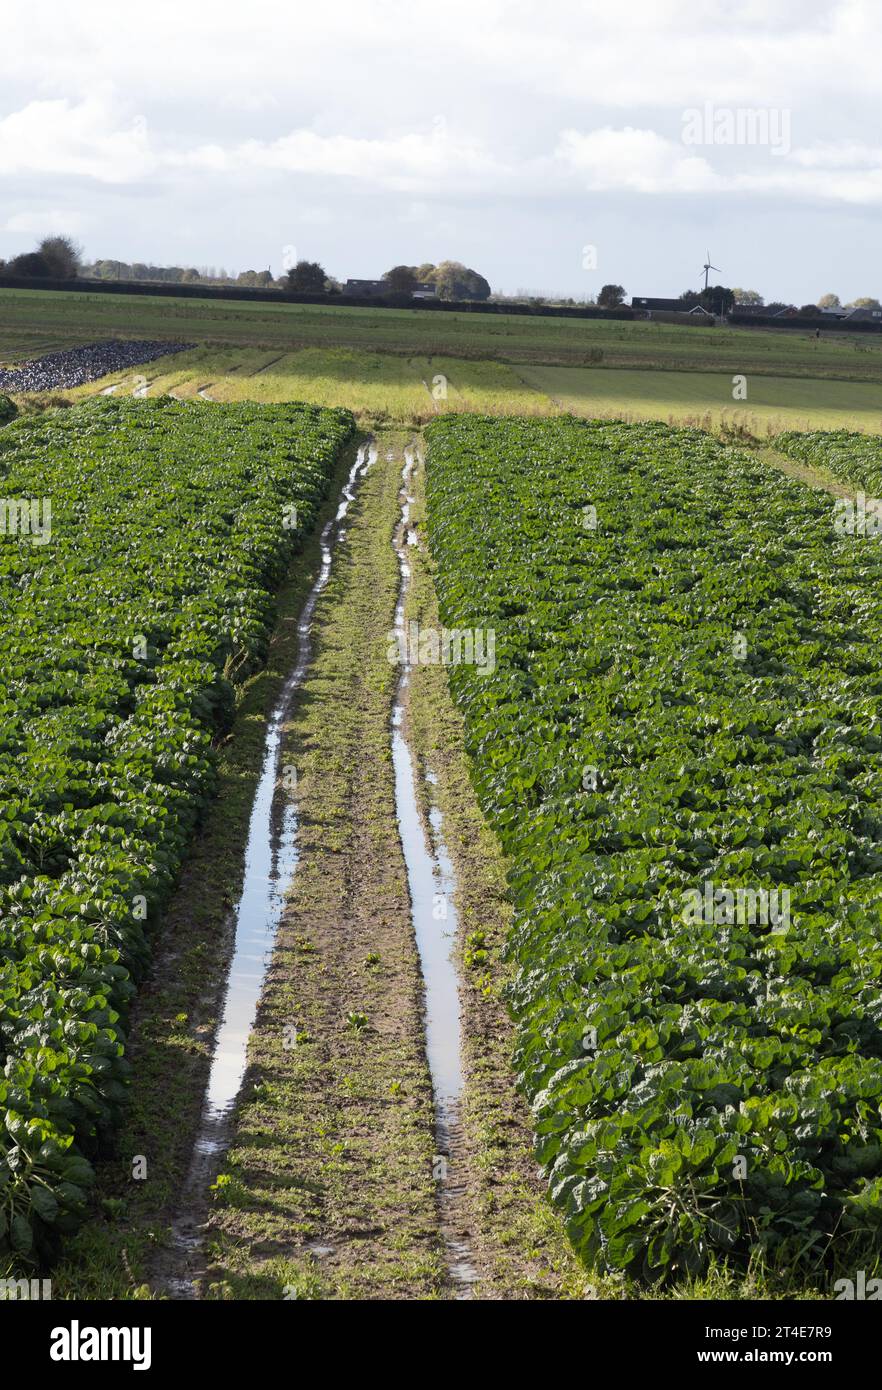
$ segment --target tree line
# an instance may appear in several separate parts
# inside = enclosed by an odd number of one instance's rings
[[[878,298],[865,296],[843,303],[835,293],[825,293],[814,302],[798,306],[781,301],[773,301],[766,304],[762,295],[754,290],[736,288],[731,291],[733,307],[747,307],[764,308],[768,314],[783,312],[789,312],[804,316],[816,315],[826,310],[851,309],[865,308],[870,309],[882,309]]]
[[[225,271],[191,267],[163,266],[110,259],[98,259],[90,263],[83,260],[81,248],[70,237],[55,236],[42,239],[35,250],[15,256],[8,261],[0,260],[0,273],[31,279],[59,279],[92,278],[104,280],[153,281],[164,283],[231,285],[259,288],[273,288],[294,293],[339,294],[344,287],[316,261],[300,260],[282,276],[276,278],[270,270],[246,270],[234,276]],[[431,286],[439,298],[450,300],[468,299],[483,300],[491,296],[491,287],[485,277],[460,262],[447,260],[438,264],[396,265],[381,276],[391,296],[409,296],[421,286]]]
[[[489,282],[479,273],[459,262],[447,260],[437,264],[397,265],[386,271],[380,278],[388,288],[389,295],[409,297],[421,287],[432,288],[439,298],[447,300],[487,300],[492,294]],[[339,282],[330,278],[320,263],[302,260],[288,272],[286,287],[293,292],[302,293],[338,292],[342,288]]]
[[[281,277],[274,277],[270,270],[246,270],[234,276],[222,269],[164,266],[107,259],[83,262],[81,249],[72,238],[60,235],[42,238],[34,251],[23,253],[7,261],[0,259],[0,273],[25,278],[65,279],[88,278],[190,284],[232,285],[280,290],[300,294],[339,294],[344,287],[317,261],[300,260]],[[492,295],[490,284],[481,274],[457,261],[446,260],[437,264],[395,265],[381,276],[390,296],[409,297],[421,287],[431,287],[440,299],[451,301],[490,299],[502,302],[556,303],[573,304],[577,301],[520,293],[516,295]],[[815,317],[825,310],[867,308],[882,309],[877,297],[860,297],[843,304],[835,293],[825,293],[815,302],[798,306],[774,300],[767,304],[756,290],[713,285],[701,290],[685,290],[678,298],[685,312],[699,306],[714,314],[726,314],[741,307],[763,308],[767,314],[788,313]],[[627,293],[622,285],[612,283],[602,286],[595,299],[591,295],[581,302],[609,310],[623,307]]]

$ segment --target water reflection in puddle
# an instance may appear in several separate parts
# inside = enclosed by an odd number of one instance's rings
[[[426,1053],[434,1091],[441,1227],[449,1276],[459,1298],[471,1297],[478,1274],[467,1237],[461,1230],[465,1185],[463,1179],[464,1157],[459,1108],[463,1087],[458,969],[452,955],[458,926],[454,897],[455,885],[453,866],[444,842],[442,813],[434,805],[429,812],[430,834],[428,838],[420,815],[414,762],[405,729],[405,707],[411,669],[407,642],[399,642],[405,654],[392,711],[392,747],[397,815],[407,871],[413,922],[425,988]],[[415,462],[413,449],[407,449],[402,477],[401,518],[395,539],[401,578],[395,621],[396,632],[403,635],[405,604],[412,574],[407,551],[419,542],[411,523],[413,499],[409,491]],[[431,785],[438,780],[429,769],[425,780]]]

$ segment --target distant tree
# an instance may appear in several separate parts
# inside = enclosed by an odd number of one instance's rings
[[[423,263],[416,268],[417,281],[421,283],[432,283],[434,278],[436,267],[433,263]]]
[[[817,304],[805,304],[799,308],[798,312],[800,317],[821,317],[821,310]]]
[[[70,238],[61,235],[44,238],[38,245],[37,252],[50,268],[50,274],[53,278],[64,279],[76,278],[79,273],[81,260],[81,248]]]
[[[384,274],[382,278],[387,284],[392,294],[409,295],[415,290],[419,282],[419,278],[415,268],[405,265],[396,265]]]
[[[767,314],[772,315],[782,313],[786,313],[790,315],[796,314],[797,310],[792,304],[787,304],[783,302],[775,301],[765,306]]]
[[[719,285],[715,285],[703,290],[699,297],[699,304],[709,312],[717,314],[725,314],[731,311],[735,302],[734,291],[730,288]]]
[[[749,289],[733,288],[733,294],[736,305],[754,306],[758,307],[763,306],[764,302],[763,297],[759,292]]]
[[[606,284],[601,287],[597,297],[597,305],[601,308],[613,309],[621,306],[625,298],[625,289],[619,284]]]
[[[261,288],[270,287],[275,283],[271,272],[266,270],[262,271],[247,270],[240,273],[234,283],[247,287]]]
[[[31,252],[14,257],[9,264],[8,270],[11,275],[26,278],[50,278],[52,274],[51,267],[41,254],[37,252]]]
[[[854,300],[845,307],[852,308],[860,308],[877,309],[882,308],[878,299],[871,297],[862,297]]]
[[[837,309],[841,308],[839,296],[834,293],[826,293],[817,300],[817,306],[821,309]]]
[[[439,298],[446,300],[455,300],[464,299],[485,300],[490,297],[491,287],[485,278],[475,271],[456,261],[444,261],[437,266],[434,272],[433,279]]]
[[[132,266],[117,260],[107,259],[99,259],[94,262],[91,267],[84,267],[84,272],[95,278],[105,280],[124,280],[132,278]]]
[[[697,292],[692,290],[688,290],[681,293],[679,297],[679,301],[682,306],[683,310],[687,311],[699,305],[701,301],[701,295]]]
[[[466,274],[466,298],[482,301],[489,299],[492,292],[491,287],[487,279],[473,269],[469,268]]]
[[[288,271],[286,287],[290,292],[319,294],[324,292],[327,277],[324,269],[319,263],[299,260],[293,268]]]

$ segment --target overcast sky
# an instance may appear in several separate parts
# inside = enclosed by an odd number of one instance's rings
[[[699,283],[706,248],[721,272],[711,279],[801,304],[831,289],[844,299],[882,293],[879,228],[882,209],[882,7],[877,0],[691,0],[434,0],[251,0],[246,4],[175,0],[121,6],[118,0],[3,0],[0,56],[0,257],[30,248],[38,234],[60,231],[77,235],[87,256],[280,272],[287,253],[320,260],[335,276],[375,277],[395,263],[456,258],[484,273],[496,290],[527,288],[584,295],[613,280],[632,294],[676,294]]]

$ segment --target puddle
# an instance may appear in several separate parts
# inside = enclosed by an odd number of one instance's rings
[[[424,982],[426,1047],[434,1094],[441,1228],[449,1276],[459,1298],[471,1298],[478,1276],[466,1234],[462,1230],[462,1208],[465,1195],[463,1142],[459,1114],[463,1085],[460,1010],[457,967],[452,955],[458,924],[454,902],[455,876],[443,836],[443,817],[436,806],[429,812],[430,834],[428,838],[419,810],[413,757],[405,734],[404,712],[411,667],[407,658],[401,669],[392,712],[392,747],[397,815],[407,871],[413,922]],[[405,603],[411,576],[407,547],[419,543],[411,525],[412,496],[408,493],[416,456],[408,447],[402,476],[401,519],[394,540],[402,580],[395,615],[395,631],[403,633]],[[426,781],[432,785],[438,779],[427,769]]]
[[[196,1272],[206,1191],[218,1168],[218,1159],[229,1144],[233,1111],[246,1069],[247,1048],[276,933],[298,860],[296,807],[290,801],[280,806],[279,779],[283,735],[294,695],[303,682],[313,654],[311,626],[316,604],[330,577],[334,549],[346,535],[343,524],[358,483],[377,457],[376,447],[362,444],[345,484],[335,516],[325,524],[321,536],[321,567],[298,619],[298,656],[277,700],[266,729],[262,770],[253,802],[248,834],[242,892],[235,910],[235,941],[221,1023],[218,1030],[201,1118],[188,1175],[181,1194],[179,1213],[172,1225],[172,1264],[178,1273],[164,1282],[172,1298],[194,1298]]]

